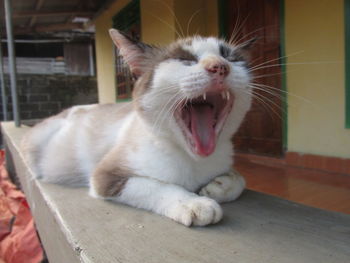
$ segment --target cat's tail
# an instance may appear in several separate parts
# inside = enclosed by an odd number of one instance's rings
[[[66,110],[55,116],[49,118],[37,124],[26,133],[21,142],[21,147],[24,159],[32,171],[34,178],[41,178],[40,164],[39,162],[43,153],[44,149],[48,144],[51,139],[61,128],[66,120],[67,110]]]

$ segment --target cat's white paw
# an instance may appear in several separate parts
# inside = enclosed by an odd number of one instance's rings
[[[236,172],[232,171],[227,175],[218,176],[211,182],[200,190],[199,195],[206,196],[215,200],[218,202],[227,202],[232,201],[238,198],[243,191],[246,185],[245,180],[241,175]]]
[[[180,202],[176,204],[168,211],[167,216],[176,221],[187,226],[195,225],[196,226],[204,226],[210,224],[214,224],[218,222],[222,219],[223,214],[222,209],[219,204],[215,201],[206,197],[195,197],[190,199]]]

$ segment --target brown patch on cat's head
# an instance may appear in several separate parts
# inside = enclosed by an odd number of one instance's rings
[[[134,85],[133,98],[136,109],[143,110],[140,104],[140,99],[149,89],[152,83],[152,79],[154,74],[154,70],[158,64],[167,59],[177,59],[185,61],[196,61],[198,58],[183,48],[184,44],[188,46],[192,44],[192,38],[181,39],[165,48],[161,48],[136,41],[125,34],[124,33],[114,29],[110,29],[109,31],[111,38],[115,44],[123,58],[126,62],[136,80]]]
[[[184,49],[183,44],[190,45],[193,41],[189,38],[184,40],[180,40],[163,49],[157,48],[151,52],[146,56],[153,58],[148,60],[147,70],[138,78],[139,79],[135,82],[133,94],[133,99],[136,109],[142,112],[143,110],[142,106],[140,102],[141,97],[148,91],[152,83],[155,68],[162,62],[168,59],[176,59],[184,61],[197,61],[197,57],[190,52]]]
[[[173,45],[171,45],[168,49],[164,58],[165,59],[177,59],[182,60],[197,61],[197,57],[195,55],[188,51],[183,48],[181,44],[182,42],[183,41],[179,42],[178,42]]]

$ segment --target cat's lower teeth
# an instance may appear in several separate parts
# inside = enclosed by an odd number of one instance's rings
[[[192,107],[201,106],[206,105],[212,108],[213,110],[214,106],[213,104],[212,106],[212,104],[205,101],[197,101],[195,102],[189,103],[185,105],[185,107],[186,109]]]
[[[225,100],[229,100],[230,98],[230,92],[228,91],[224,92],[226,91],[222,91],[221,94],[222,98]]]

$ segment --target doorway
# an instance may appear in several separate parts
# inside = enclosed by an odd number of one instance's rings
[[[234,137],[234,142],[236,151],[244,153],[259,154],[280,157],[283,153],[283,105],[282,100],[284,97],[282,91],[282,72],[280,64],[281,52],[280,27],[280,0],[234,0],[230,1],[225,1],[224,15],[226,18],[226,28],[228,39],[234,33],[237,42],[242,43],[255,37],[256,41],[251,50],[251,66],[253,70],[254,81],[257,87],[254,91],[254,97],[251,109],[247,115],[239,130]]]

